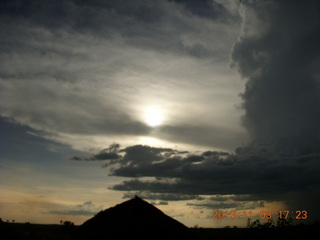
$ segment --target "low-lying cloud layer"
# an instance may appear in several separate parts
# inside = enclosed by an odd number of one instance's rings
[[[307,193],[313,189],[319,187],[320,181],[319,173],[320,169],[319,160],[320,154],[314,154],[294,156],[283,153],[277,155],[260,146],[259,152],[256,148],[238,148],[235,155],[225,152],[206,151],[200,154],[193,154],[165,148],[156,148],[148,146],[137,145],[114,151],[115,143],[107,152],[106,148],[100,153],[89,156],[71,158],[78,160],[105,160],[112,176],[126,177],[131,179],[115,185],[110,189],[131,192],[124,194],[125,199],[135,194],[151,200],[157,199],[169,201],[190,200],[197,200],[201,203],[189,203],[189,206],[207,207],[219,204],[220,207],[229,208],[238,204],[237,208],[248,206],[263,207],[263,201],[281,201],[286,199],[288,193]],[[103,158],[99,157],[106,152],[113,153],[116,158],[110,159],[109,153]],[[211,199],[200,197],[200,195],[215,196],[230,196],[228,197],[212,197]]]

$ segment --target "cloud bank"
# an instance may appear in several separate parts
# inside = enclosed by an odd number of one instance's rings
[[[302,154],[319,151],[320,141],[320,130],[319,123],[320,119],[319,68],[320,51],[318,43],[320,39],[319,26],[319,1],[313,1],[304,2],[298,1],[292,1],[288,4],[283,2],[269,1],[253,2],[244,0],[243,5],[244,9],[242,31],[239,41],[233,47],[232,58],[243,78],[247,79],[246,89],[242,96],[245,113],[243,123],[251,135],[253,141],[271,144],[279,151],[296,151]]]
[[[196,200],[196,203],[189,203],[188,206],[203,207],[219,206],[223,208],[231,208],[237,206],[237,209],[250,209],[264,206],[264,201],[283,201],[287,199],[289,193],[307,193],[318,187],[320,183],[319,170],[320,172],[319,160],[320,154],[298,155],[286,155],[282,153],[277,155],[261,147],[260,151],[255,148],[238,148],[235,154],[224,152],[209,151],[198,154],[188,153],[166,148],[157,148],[148,146],[134,145],[117,151],[123,155],[116,160],[110,160],[106,157],[107,165],[111,169],[109,175],[130,178],[121,183],[113,185],[110,189],[128,192],[123,195],[127,198],[136,195],[152,200],[157,199],[167,201]],[[81,159],[86,160],[101,160],[101,158],[94,159],[94,156],[100,156],[99,153]],[[209,198],[200,196],[217,196]]]

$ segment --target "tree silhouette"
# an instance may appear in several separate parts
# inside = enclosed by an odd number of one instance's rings
[[[252,222],[250,218],[247,219],[247,228],[266,228],[283,227],[287,227],[292,226],[293,219],[292,217],[288,219],[284,218],[282,218],[281,219],[280,214],[276,222],[271,218],[272,219],[268,219],[268,221],[264,223],[261,223],[259,219],[256,220]]]
[[[74,223],[70,221],[64,221],[63,225],[67,227],[73,227],[74,225]]]

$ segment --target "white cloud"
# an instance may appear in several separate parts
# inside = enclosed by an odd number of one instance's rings
[[[142,136],[161,138],[165,141],[175,141],[192,144],[199,143],[230,150],[237,144],[228,140],[242,138],[243,133],[239,121],[240,111],[235,110],[234,106],[239,104],[238,92],[242,88],[236,74],[229,69],[229,53],[239,28],[239,23],[232,21],[223,21],[219,18],[211,19],[192,15],[178,4],[171,2],[148,3],[147,6],[158,15],[138,15],[136,11],[145,11],[141,5],[130,8],[115,4],[115,12],[106,7],[98,7],[93,4],[76,5],[71,0],[64,4],[58,4],[67,14],[53,20],[50,16],[53,5],[46,5],[42,13],[37,12],[24,16],[24,20],[11,16],[3,28],[2,35],[3,52],[0,57],[2,64],[0,75],[1,93],[0,114],[44,132],[43,136],[66,143],[78,148],[79,144],[72,140],[81,135],[90,144],[89,139],[100,139],[104,142],[112,143],[117,136],[122,136],[125,143],[127,136],[138,140]],[[167,121],[163,124],[178,126],[190,122],[208,129],[232,129],[224,137],[223,144],[214,145],[221,140],[221,136],[209,134],[192,139],[188,137],[174,137],[165,133],[154,135],[143,119],[142,110],[146,104],[154,103],[164,109]],[[143,17],[150,17],[152,22],[144,21]],[[91,16],[84,24],[86,14]],[[30,12],[34,11],[34,6],[30,4]],[[43,15],[47,10],[48,14],[47,20]],[[207,142],[211,138],[215,140]]]

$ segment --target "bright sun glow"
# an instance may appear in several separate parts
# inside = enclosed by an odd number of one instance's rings
[[[151,108],[147,110],[145,116],[145,121],[149,126],[154,127],[159,125],[163,122],[163,118],[162,114],[160,110],[155,108]]]

